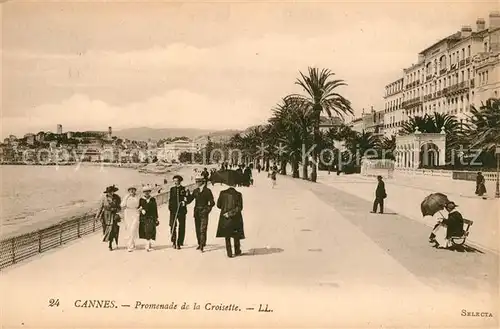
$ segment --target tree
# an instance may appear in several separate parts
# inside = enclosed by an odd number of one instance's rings
[[[309,68],[307,76],[300,72],[300,78],[297,79],[296,84],[302,87],[306,93],[306,95],[295,94],[290,96],[290,100],[302,107],[308,111],[312,111],[313,119],[313,129],[314,143],[318,146],[321,137],[319,127],[321,114],[325,113],[328,117],[332,117],[332,114],[342,117],[346,114],[352,114],[351,102],[335,91],[341,86],[347,85],[343,80],[333,80],[334,73],[327,69]],[[311,181],[316,182],[317,178],[317,166],[313,165],[311,177]],[[318,151],[316,146],[313,151],[313,159],[317,164],[318,156]]]
[[[478,108],[471,106],[471,113],[468,118],[468,122],[464,130],[464,134],[470,142],[470,149],[481,149],[481,157],[480,161],[486,166],[494,166],[495,160],[495,148],[500,146],[500,99],[490,98]]]
[[[269,136],[278,142],[278,145],[282,151],[280,156],[285,165],[289,161],[292,166],[292,175],[295,179],[299,177],[299,163],[303,160],[302,167],[303,171],[302,178],[307,180],[308,174],[308,161],[307,157],[302,160],[303,146],[307,152],[312,143],[313,117],[311,109],[303,106],[299,106],[297,102],[291,101],[291,97],[285,97],[273,110],[273,117],[269,120],[270,124],[270,132]]]

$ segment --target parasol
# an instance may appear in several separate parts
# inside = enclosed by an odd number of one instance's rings
[[[432,216],[438,212],[439,211],[443,210],[448,202],[450,202],[445,194],[439,193],[434,193],[429,195],[422,201],[421,206],[421,211],[423,216]]]

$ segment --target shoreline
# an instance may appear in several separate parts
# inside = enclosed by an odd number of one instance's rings
[[[99,194],[94,200],[85,200],[81,203],[70,205],[60,205],[54,208],[48,208],[41,212],[37,212],[37,216],[32,217],[28,216],[23,219],[18,221],[17,223],[10,218],[2,218],[0,221],[1,226],[0,231],[0,241],[35,231],[42,230],[50,226],[58,224],[95,212],[98,205]],[[215,165],[188,164],[169,166],[170,171],[163,173],[142,172],[149,176],[162,176],[167,180],[167,184],[158,184],[154,187],[154,191],[159,191],[164,192],[169,189],[172,184],[172,177],[178,174],[184,177],[184,185],[188,185],[192,183],[191,176],[194,168],[212,167]],[[139,194],[140,194],[141,186],[139,181],[137,185]],[[133,167],[116,167],[116,168],[137,169]],[[101,164],[95,164],[91,167],[99,166]],[[8,229],[4,232],[8,227],[12,227],[12,230]]]

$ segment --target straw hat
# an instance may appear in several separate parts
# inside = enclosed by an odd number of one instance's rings
[[[153,189],[152,186],[148,185],[144,185],[146,186],[143,186],[142,190],[143,192],[150,191],[150,193]]]
[[[134,186],[130,186],[127,190],[129,193],[132,189],[133,190],[137,191],[137,188]]]

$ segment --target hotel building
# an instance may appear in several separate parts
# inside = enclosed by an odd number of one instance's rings
[[[494,12],[489,14],[489,27],[486,28],[485,19],[477,18],[475,31],[469,26],[463,26],[461,30],[436,42],[419,53],[418,62],[403,70],[403,77],[385,87],[385,110],[384,119],[386,136],[397,134],[402,124],[407,121],[410,117],[436,113],[454,115],[459,120],[467,120],[471,105],[478,106],[487,99],[491,97],[497,97],[500,89],[499,82],[500,20],[500,13]]]

